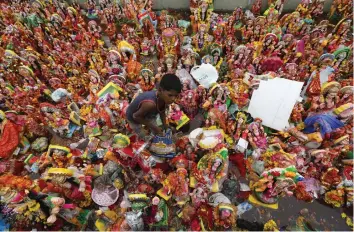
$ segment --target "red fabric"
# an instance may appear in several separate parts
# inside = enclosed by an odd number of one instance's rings
[[[84,200],[85,198],[82,192],[79,191],[79,188],[73,186],[71,189],[71,193],[69,197],[74,200]]]
[[[57,219],[54,224],[51,225],[50,228],[51,231],[57,231],[61,230],[64,225],[64,223],[63,219],[62,219],[59,217],[57,217]]]
[[[19,132],[20,130],[18,126],[13,123],[9,121],[7,121],[2,132],[2,135],[0,139],[0,157],[3,158],[8,158],[15,150],[19,144],[20,142]]]
[[[101,109],[100,114],[102,118],[103,118],[106,123],[106,125],[109,127],[107,128],[111,128],[113,127],[110,116],[109,115],[104,109]]]
[[[169,172],[170,168],[169,164],[167,163],[157,163],[154,168],[159,169],[160,169],[165,173]]]
[[[198,209],[198,219],[199,217],[202,221],[203,219],[203,223],[206,230],[210,230],[210,228],[213,228],[213,209],[209,206],[205,204]]]
[[[144,173],[148,173],[150,171],[150,167],[145,164],[143,160],[143,158],[139,157],[137,160],[137,162],[140,168],[142,169]]]
[[[242,199],[246,199],[244,200],[248,199],[248,198],[251,193],[250,191],[242,191],[238,194],[237,198]]]
[[[330,133],[326,133],[325,135],[325,139],[328,140],[329,140],[331,136]]]
[[[229,161],[230,161],[237,166],[237,167],[239,171],[241,176],[244,177],[246,176],[246,166],[243,153],[237,153],[239,154],[230,155],[229,157]]]
[[[147,224],[152,224],[156,223],[155,217],[157,214],[158,210],[158,206],[156,205],[152,205],[151,207],[151,211],[149,215],[144,218],[144,222]]]
[[[82,154],[82,152],[78,149],[72,149],[71,152],[73,156],[81,156]]]
[[[21,173],[24,169],[24,163],[21,161],[16,160],[14,163],[13,169],[12,173],[15,175],[20,175]]]
[[[318,70],[316,75],[310,83],[306,91],[307,95],[314,96],[316,96],[320,94],[321,90],[321,85],[320,80],[319,73]]]
[[[46,182],[42,179],[39,179],[38,181],[38,185],[41,190],[42,190],[47,186]]]
[[[198,219],[194,219],[191,223],[191,230],[194,231],[201,231],[201,227]]]

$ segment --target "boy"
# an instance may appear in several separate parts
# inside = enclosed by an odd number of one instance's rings
[[[130,127],[140,138],[145,140],[147,135],[143,130],[142,126],[145,125],[149,129],[156,135],[162,135],[163,130],[157,126],[156,121],[158,113],[159,114],[163,124],[164,128],[167,128],[165,111],[170,104],[174,103],[176,99],[180,93],[182,88],[182,84],[177,76],[173,74],[165,74],[162,78],[159,84],[158,90],[146,92],[140,94],[131,102],[126,111],[126,117],[128,121]]]

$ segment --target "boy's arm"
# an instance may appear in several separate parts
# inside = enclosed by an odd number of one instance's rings
[[[138,111],[133,114],[133,119],[137,122],[146,126],[150,129],[156,134],[162,134],[162,130],[156,125],[152,123],[148,119],[147,121],[145,117],[149,112],[153,112],[155,110],[156,106],[156,105],[150,102],[143,102],[138,110]]]

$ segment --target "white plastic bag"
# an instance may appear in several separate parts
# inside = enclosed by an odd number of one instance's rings
[[[200,66],[196,66],[192,68],[191,73],[191,74],[196,81],[205,88],[210,88],[213,84],[217,82],[218,78],[218,73],[216,69],[213,65],[209,64],[203,64]]]

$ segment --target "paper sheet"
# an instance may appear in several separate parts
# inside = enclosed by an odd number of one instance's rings
[[[297,82],[282,78],[277,78],[266,81],[261,81],[258,89],[253,92],[252,96],[248,110],[255,119],[257,117],[262,119],[264,125],[271,128],[278,130],[282,130],[289,126],[288,120],[295,104],[299,99],[302,87],[304,83],[302,82]]]

